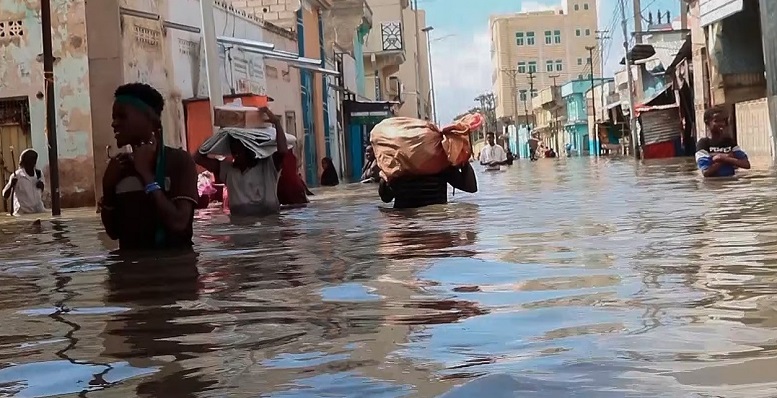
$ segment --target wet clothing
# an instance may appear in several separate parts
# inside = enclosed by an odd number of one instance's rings
[[[327,167],[323,172],[321,176],[320,182],[322,186],[337,186],[339,183],[339,178],[336,171],[334,167]]]
[[[46,211],[42,199],[42,189],[38,188],[38,183],[43,181],[41,171],[36,169],[32,175],[29,175],[22,167],[10,176],[8,181],[3,190],[4,194],[12,190],[12,198],[13,215],[32,214],[42,213]],[[14,178],[18,179],[15,187],[10,186]]]
[[[277,190],[278,200],[281,205],[296,205],[305,204],[309,202],[307,195],[307,187],[298,172],[297,157],[290,151],[284,154],[281,164],[281,170],[278,182]]]
[[[463,172],[453,166],[445,171],[436,175],[406,177],[398,179],[389,183],[384,180],[380,180],[379,194],[383,202],[388,203],[394,200],[394,209],[418,208],[427,206],[447,203],[448,195],[448,184],[463,189],[464,183]],[[467,164],[465,167],[472,167]]]
[[[273,157],[258,160],[256,165],[243,171],[230,164],[222,164],[220,170],[220,179],[226,186],[228,190],[228,204],[231,214],[242,216],[261,216],[279,213],[280,205],[277,190],[280,174]]]
[[[731,154],[738,159],[748,159],[747,154],[737,145],[732,137],[727,136],[715,138],[702,138],[697,143],[697,150],[695,156],[697,165],[700,171],[704,171],[713,165],[713,159],[715,155],[724,154]],[[730,164],[721,164],[714,177],[729,177],[735,175],[736,167]]]
[[[194,212],[189,216],[188,227],[180,232],[167,231],[162,224],[161,218],[157,212],[154,198],[145,192],[146,186],[134,170],[125,170],[121,180],[112,190],[104,192],[103,211],[109,212],[108,216],[113,218],[112,224],[116,230],[116,236],[122,250],[154,249],[162,247],[167,249],[192,247],[192,227]],[[196,208],[199,198],[196,167],[189,153],[181,149],[165,147],[164,166],[158,169],[164,170],[163,176],[159,178],[163,183],[159,184],[168,198],[173,202],[181,200],[191,201]],[[117,158],[110,162],[119,162]]]
[[[486,165],[493,163],[502,163],[507,161],[507,157],[506,153],[502,147],[498,145],[492,145],[486,144],[481,151],[480,156],[480,163]],[[487,166],[485,170],[499,170],[499,165],[495,166]]]
[[[373,160],[371,161],[365,161],[365,164],[362,170],[362,174],[360,180],[362,182],[380,182],[380,170],[377,164],[377,160]]]

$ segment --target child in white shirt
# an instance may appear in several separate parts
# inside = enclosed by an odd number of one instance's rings
[[[21,153],[19,161],[19,169],[14,172],[10,177],[2,192],[4,199],[8,199],[12,197],[13,215],[32,214],[42,213],[46,211],[42,199],[42,193],[44,189],[44,184],[41,171],[36,168],[38,158],[38,154],[32,149],[27,149]]]

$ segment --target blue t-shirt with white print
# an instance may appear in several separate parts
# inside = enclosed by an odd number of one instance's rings
[[[700,170],[704,171],[713,165],[713,156],[720,154],[732,154],[738,159],[747,159],[747,155],[734,141],[732,137],[726,136],[716,138],[703,138],[698,141],[696,154],[695,156],[697,165]],[[724,164],[719,167],[715,177],[726,177],[733,176],[736,170],[735,166],[728,164]]]

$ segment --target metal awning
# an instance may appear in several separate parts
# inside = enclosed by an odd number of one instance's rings
[[[743,0],[701,0],[699,4],[700,16],[700,23],[701,27],[704,27],[720,21],[743,10],[744,4]]]
[[[692,59],[692,45],[691,36],[689,35],[686,39],[682,46],[679,50],[670,64],[666,68],[667,72],[673,69],[684,59]]]
[[[223,44],[230,44],[238,47],[242,50],[246,52],[262,55],[268,58],[286,62],[293,67],[329,75],[340,75],[339,71],[324,68],[322,60],[303,57],[291,52],[276,50],[274,44],[245,39],[241,39],[223,36],[219,36],[216,41]]]

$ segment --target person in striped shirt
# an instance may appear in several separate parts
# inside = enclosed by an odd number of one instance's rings
[[[708,136],[700,139],[697,143],[695,156],[697,165],[702,174],[705,178],[712,177],[730,177],[735,175],[737,169],[750,169],[750,163],[747,154],[738,146],[733,138],[725,130],[728,125],[728,114],[722,106],[716,106],[704,111],[704,121],[708,131]]]

